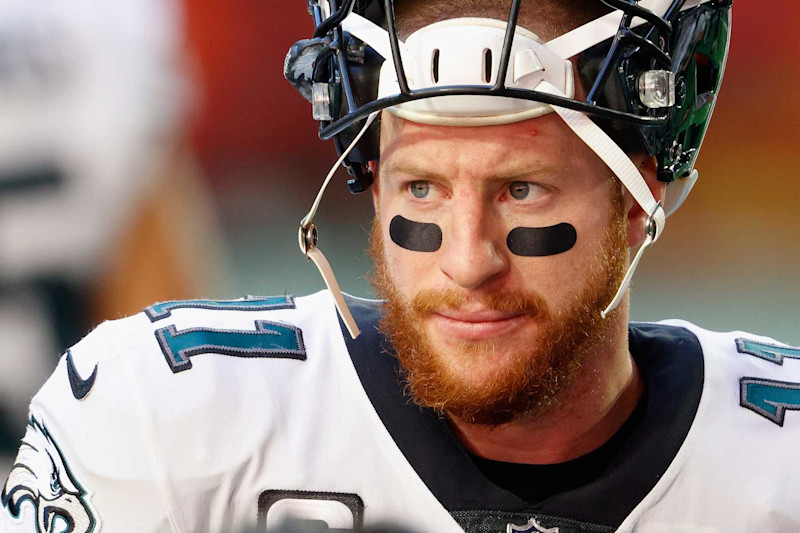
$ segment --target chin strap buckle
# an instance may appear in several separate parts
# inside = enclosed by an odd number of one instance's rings
[[[650,241],[648,246],[657,241],[660,236],[665,224],[666,214],[663,208],[662,201],[658,201],[654,206],[645,223],[645,232]]]
[[[298,232],[298,243],[302,253],[309,259],[309,250],[317,247],[318,239],[318,232],[316,227],[312,223],[306,222],[306,219],[302,219]]]
[[[301,251],[305,255],[307,259],[313,262],[318,269],[327,287],[330,291],[333,297],[337,310],[349,333],[354,340],[360,335],[360,331],[345,301],[341,290],[330,265],[323,253],[317,246],[318,240],[318,232],[315,226],[309,222],[304,217],[298,232],[298,238]]]

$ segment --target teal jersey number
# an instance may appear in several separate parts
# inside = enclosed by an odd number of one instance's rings
[[[300,329],[289,324],[281,324],[264,320],[255,322],[256,331],[194,328],[178,332],[174,325],[158,329],[155,334],[167,362],[174,373],[190,369],[192,365],[189,357],[211,353],[250,358],[285,358],[305,360],[306,354]]]
[[[283,358],[305,360],[306,354],[301,330],[291,324],[274,322],[266,320],[255,320],[255,330],[236,330],[201,328],[192,328],[179,331],[173,324],[156,330],[155,335],[164,356],[173,373],[177,373],[192,368],[191,357],[204,354],[219,354],[247,358]],[[223,301],[203,300],[172,301],[156,304],[146,309],[145,313],[152,322],[169,317],[174,309],[202,309],[220,311],[258,311],[296,308],[292,296],[267,297],[249,297],[239,300],[227,300]]]
[[[227,311],[258,311],[280,309],[292,309],[296,307],[292,296],[284,295],[285,296],[268,297],[248,296],[244,299],[230,300],[196,300],[168,301],[155,304],[143,310],[152,323],[170,316],[173,310],[186,308],[193,309],[203,309]]]
[[[786,410],[800,410],[800,383],[796,383],[762,379],[751,377],[743,377],[740,381],[740,405],[755,412],[780,426],[784,424]],[[800,348],[787,347],[740,338],[736,340],[737,352],[751,355],[778,365],[782,365],[785,358],[800,359]]]
[[[748,354],[768,361],[779,365],[783,364],[784,358],[800,359],[800,348],[795,348],[766,343],[763,343],[747,339],[740,338],[736,340],[737,349],[739,353]]]

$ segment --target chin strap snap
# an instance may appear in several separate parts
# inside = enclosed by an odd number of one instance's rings
[[[357,338],[360,334],[360,330],[347,306],[340,288],[330,265],[323,253],[317,246],[318,242],[318,231],[312,222],[321,202],[324,192],[336,171],[350,152],[366,132],[380,112],[370,114],[361,130],[331,168],[320,189],[310,210],[301,221],[298,233],[298,243],[302,253],[315,264],[332,295],[338,312],[353,339]]]
[[[644,251],[658,239],[663,232],[665,226],[666,214],[660,201],[656,201],[645,180],[636,166],[622,149],[598,126],[586,115],[580,112],[552,105],[554,110],[578,137],[598,155],[622,183],[631,195],[648,215],[645,225],[646,238],[634,258],[616,294],[611,302],[600,315],[604,318],[619,305],[630,285],[635,270],[643,255]],[[565,96],[560,90],[551,84],[544,81],[537,86],[537,90],[561,96]]]

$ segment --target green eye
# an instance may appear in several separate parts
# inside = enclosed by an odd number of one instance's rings
[[[509,194],[515,199],[520,200],[524,200],[529,196],[530,192],[530,184],[526,182],[512,182],[509,187]]]
[[[427,196],[431,187],[427,181],[415,181],[410,184],[410,190],[411,194],[417,198],[423,198]]]

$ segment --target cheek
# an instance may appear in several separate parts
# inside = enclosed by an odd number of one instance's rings
[[[407,250],[391,242],[387,227],[383,234],[385,244],[383,254],[385,270],[394,287],[403,298],[409,299],[418,294],[420,290],[428,288],[437,283],[436,274],[438,270],[439,253],[423,253]]]
[[[605,238],[605,222],[600,218],[588,217],[576,217],[570,221],[575,224],[571,229],[564,227],[560,229],[565,234],[557,237],[552,232],[553,242],[542,245],[541,238],[535,238],[525,245],[528,254],[520,253],[523,246],[519,243],[509,243],[509,248],[518,247],[510,256],[512,271],[509,285],[534,291],[544,297],[553,312],[567,307],[585,287],[590,275],[597,267],[598,256],[601,252]],[[565,252],[548,255],[534,255],[530,252],[556,251],[560,247],[565,249],[570,244],[570,248]],[[516,228],[509,235],[510,239],[513,235]]]

